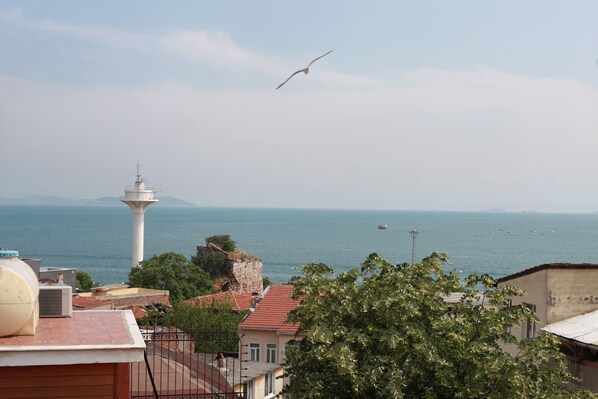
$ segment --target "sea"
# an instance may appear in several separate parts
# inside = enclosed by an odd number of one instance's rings
[[[155,205],[145,212],[145,259],[166,252],[177,252],[189,258],[195,254],[197,245],[205,245],[205,238],[216,234],[229,234],[238,248],[263,260],[263,275],[276,283],[288,282],[294,275],[300,274],[302,265],[311,262],[323,262],[339,273],[359,266],[369,254],[374,252],[394,263],[418,261],[434,252],[445,252],[451,260],[446,269],[459,269],[464,275],[486,273],[497,278],[543,263],[559,262],[576,263],[598,263],[598,214],[562,214],[538,213],[353,210],[281,209],[205,208],[198,207],[180,208]],[[41,267],[64,267],[86,270],[97,283],[126,283],[131,266],[132,214],[127,206],[5,206],[0,206],[0,247],[18,251],[21,258],[42,259]],[[410,232],[414,228],[419,231],[414,240]],[[378,229],[381,224],[387,225],[387,229]]]

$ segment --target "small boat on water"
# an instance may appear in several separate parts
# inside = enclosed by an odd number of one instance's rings
[[[382,230],[386,230],[388,226],[386,225],[388,224],[380,224],[379,226],[378,224],[378,229]]]

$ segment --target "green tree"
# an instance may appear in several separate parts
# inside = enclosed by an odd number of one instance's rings
[[[200,256],[196,256],[192,257],[192,262],[200,267],[207,272],[208,272],[211,277],[214,278],[227,274],[226,272],[227,258],[225,254],[218,252],[208,252]]]
[[[211,243],[216,245],[226,252],[232,252],[236,250],[236,242],[231,239],[229,235],[216,235],[205,238],[206,245]]]
[[[270,285],[272,284],[270,278],[266,276],[263,276],[262,281],[263,279],[263,287],[261,288],[265,289]]]
[[[558,340],[550,334],[518,342],[507,329],[535,317],[529,310],[521,306],[511,306],[507,300],[523,293],[512,286],[496,289],[492,277],[472,275],[461,281],[456,271],[444,273],[443,263],[448,262],[446,255],[435,253],[418,264],[393,265],[372,253],[358,270],[354,269],[335,276],[332,269],[323,264],[309,264],[304,266],[302,275],[293,280],[295,297],[304,297],[302,305],[290,314],[290,320],[299,323],[305,336],[286,351],[286,370],[291,382],[284,392],[292,398],[548,398],[593,397],[589,392],[573,392],[560,387],[569,377],[562,354],[558,351]],[[520,351],[516,357],[501,350],[501,343],[518,343]],[[458,303],[448,303],[442,298],[453,292],[462,292],[463,296]]]
[[[246,311],[237,312],[232,310],[232,303],[228,302],[213,302],[210,304],[202,304],[192,305],[182,302],[175,305],[172,310],[161,323],[175,326],[196,338],[197,343],[196,347],[198,351],[210,353],[216,353],[222,351],[238,351],[239,347],[237,328],[240,322],[246,313]]]
[[[147,260],[140,262],[140,267],[133,267],[130,272],[128,284],[131,286],[157,289],[168,290],[172,301],[176,303],[182,300],[205,294],[210,293],[213,285],[213,283],[207,272],[188,260],[182,255],[173,252],[169,252],[154,256]]]
[[[77,270],[76,275],[76,285],[77,291],[84,292],[90,292],[93,287],[97,286],[97,285],[92,279],[88,273],[82,270]]]

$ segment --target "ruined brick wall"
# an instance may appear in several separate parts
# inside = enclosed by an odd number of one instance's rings
[[[262,292],[262,267],[263,267],[261,259],[257,258],[253,258],[241,261],[235,261],[231,263],[231,273],[237,284],[236,292],[249,294]]]
[[[263,264],[260,258],[239,252],[227,253],[212,243],[207,246],[197,246],[197,256],[200,257],[210,252],[220,252],[225,254],[227,258],[227,265],[221,278],[216,279],[221,291],[232,291],[245,294],[262,293],[262,272]]]

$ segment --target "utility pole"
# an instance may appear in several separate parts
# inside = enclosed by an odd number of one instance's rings
[[[420,231],[416,228],[409,231],[409,232],[412,238],[412,258],[411,265],[415,264],[414,263],[415,251],[416,238],[419,232]]]

